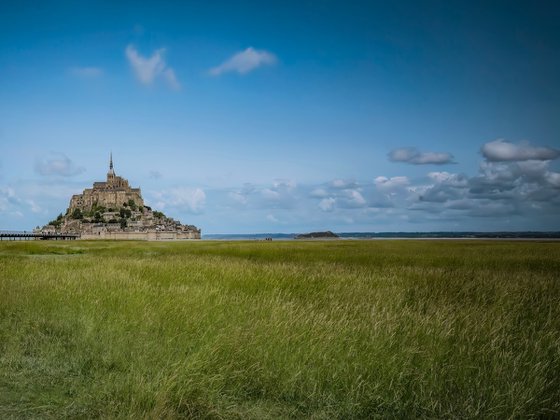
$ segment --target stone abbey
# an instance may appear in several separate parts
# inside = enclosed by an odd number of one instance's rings
[[[154,211],[144,203],[140,188],[131,188],[125,178],[116,175],[111,154],[106,182],[94,182],[93,187],[85,189],[82,194],[72,195],[69,206],[64,215],[60,215],[39,231],[50,232],[76,234],[82,239],[128,239],[153,240],[200,239],[201,231],[194,225],[184,225],[158,211]]]
[[[113,166],[112,155],[111,153],[109,169],[106,182],[94,182],[93,187],[84,190],[82,194],[73,195],[71,199],[69,209],[73,210],[77,208],[83,211],[91,210],[95,206],[102,206],[106,208],[119,208],[123,203],[127,203],[131,200],[135,203],[137,207],[143,207],[144,203],[141,194],[140,188],[131,188],[127,180],[115,174]]]

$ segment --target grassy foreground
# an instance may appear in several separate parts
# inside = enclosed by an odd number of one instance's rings
[[[469,241],[166,242],[77,242],[0,242],[0,418],[88,417],[333,418],[397,417],[503,417],[560,416],[560,243]]]

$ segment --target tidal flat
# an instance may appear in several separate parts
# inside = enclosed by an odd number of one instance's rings
[[[0,243],[0,417],[5,418],[271,418],[406,418],[419,417],[495,418],[560,417],[560,242],[454,240],[384,241],[202,241],[176,242],[40,241]]]

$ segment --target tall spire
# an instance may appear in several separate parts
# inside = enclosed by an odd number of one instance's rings
[[[113,163],[112,158],[112,151],[110,154],[110,159],[109,170],[108,175],[114,175]]]

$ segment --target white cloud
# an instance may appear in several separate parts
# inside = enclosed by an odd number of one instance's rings
[[[245,205],[247,204],[248,200],[247,195],[242,193],[238,191],[233,191],[228,194],[229,197],[238,203]]]
[[[545,177],[546,181],[551,185],[556,188],[560,188],[560,173],[554,172],[546,172]]]
[[[328,196],[328,192],[323,188],[319,188],[321,187],[313,189],[310,193],[310,196],[316,198],[321,198],[326,197]]]
[[[268,65],[269,66],[276,64],[277,60],[276,56],[273,54],[264,50],[257,50],[251,47],[237,53],[220,65],[209,70],[209,73],[215,77],[228,72],[236,72],[239,74],[245,74],[262,66]]]
[[[349,190],[348,193],[348,198],[350,203],[358,207],[361,207],[366,205],[366,201],[363,196],[359,191],[355,190]]]
[[[348,180],[336,179],[332,181],[331,181],[330,185],[332,188],[339,189],[347,189],[356,188],[357,186],[356,182],[351,180]]]
[[[167,82],[170,87],[175,90],[180,90],[181,86],[176,77],[174,70],[170,68],[167,68],[167,69],[163,71],[163,76],[164,78]]]
[[[333,210],[335,205],[336,201],[337,200],[332,197],[328,197],[321,200],[318,205],[321,210],[325,212],[328,212]]]
[[[85,172],[84,168],[76,165],[65,155],[61,153],[53,153],[48,156],[40,160],[37,160],[35,164],[35,172],[44,176],[58,176],[69,177]]]
[[[467,186],[468,180],[464,175],[460,174],[444,172],[430,172],[427,177],[437,183],[456,186],[457,187],[463,187]]]
[[[42,210],[40,206],[32,199],[28,199],[24,202],[29,206],[29,209],[34,213],[40,213]]]
[[[294,180],[279,179],[275,179],[277,180],[274,180],[272,185],[273,189],[277,190],[281,190],[283,189],[289,191],[291,191],[296,188],[297,184]]]
[[[272,183],[271,187],[259,189],[260,197],[264,200],[263,206],[273,205],[274,208],[289,208],[296,204],[297,200],[296,198],[297,186],[296,182],[292,180],[278,179]]]
[[[266,217],[267,220],[273,223],[279,223],[279,219],[278,219],[272,214],[268,214]]]
[[[438,164],[436,165],[454,163],[452,154],[445,152],[421,152],[414,148],[398,148],[391,151],[388,155],[390,160],[394,162],[401,162],[418,165],[429,164]]]
[[[97,78],[103,75],[104,73],[103,69],[98,67],[73,67],[69,69],[70,74],[76,77],[87,79]]]
[[[406,186],[410,183],[409,179],[405,176],[399,176],[388,178],[383,176],[379,176],[375,178],[374,183],[378,189],[383,190],[389,190],[401,188]]]
[[[164,57],[165,49],[163,48],[157,50],[149,57],[144,57],[140,55],[134,46],[128,45],[125,51],[126,56],[138,80],[145,85],[151,85],[156,78],[161,78],[166,81],[170,88],[177,90],[181,88],[181,86],[176,77],[174,70],[166,64]]]
[[[507,161],[548,160],[553,160],[560,157],[560,150],[544,147],[531,146],[527,141],[519,144],[515,144],[498,138],[497,140],[484,144],[481,149],[481,153],[488,161],[497,162]]]
[[[206,202],[206,193],[200,188],[177,187],[159,192],[152,193],[157,200],[156,204],[159,209],[173,208],[191,213],[201,213],[204,209]]]

